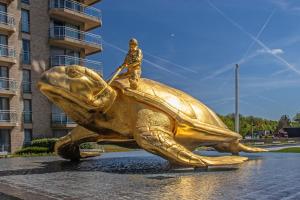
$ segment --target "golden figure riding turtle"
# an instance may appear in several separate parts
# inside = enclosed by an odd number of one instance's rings
[[[63,110],[78,124],[69,134],[59,139],[55,147],[57,154],[66,159],[76,160],[89,156],[96,156],[91,152],[80,152],[79,145],[85,142],[92,142],[116,144],[120,146],[133,147],[140,147],[151,153],[159,155],[173,163],[184,166],[203,167],[219,165],[238,164],[244,162],[248,158],[237,156],[231,156],[209,157],[200,155],[193,152],[198,146],[208,146],[222,152],[229,152],[237,155],[239,151],[250,152],[263,152],[263,149],[246,146],[240,143],[241,136],[237,133],[230,130],[212,110],[196,99],[181,91],[152,80],[141,78],[138,82],[138,88],[132,88],[132,81],[127,79],[115,79],[109,84],[97,73],[87,68],[80,66],[59,66],[50,69],[43,74],[38,85],[42,93]]]
[[[130,85],[131,88],[133,89],[137,89],[139,80],[141,76],[141,65],[143,57],[142,51],[138,46],[138,42],[135,38],[131,38],[129,42],[129,50],[122,65],[118,68],[119,71],[124,70],[122,69],[127,68],[127,72],[124,73],[117,76],[117,78],[128,78]]]

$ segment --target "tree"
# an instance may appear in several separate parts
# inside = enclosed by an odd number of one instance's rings
[[[297,113],[293,118],[293,120],[299,123],[300,121],[300,113]]]
[[[278,123],[277,129],[276,130],[278,131],[283,128],[287,128],[291,127],[291,121],[288,115],[282,115]]]

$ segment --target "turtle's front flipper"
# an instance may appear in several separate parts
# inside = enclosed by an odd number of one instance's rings
[[[202,156],[195,154],[183,146],[177,143],[174,139],[174,135],[172,132],[172,123],[170,119],[165,115],[160,112],[155,112],[148,110],[143,110],[139,115],[136,130],[134,135],[137,142],[141,147],[150,152],[161,156],[172,162],[183,166],[198,167],[204,167],[218,165],[225,165],[238,164],[243,162],[248,159],[244,157],[233,156],[213,157],[208,157]]]
[[[95,142],[99,139],[99,134],[95,133],[84,128],[80,126],[78,126],[75,128],[69,133],[65,136],[61,137],[56,143],[55,146],[55,152],[60,156],[66,159],[74,160],[78,160],[81,158],[92,157],[97,156],[100,154],[97,152],[80,152],[80,150],[79,146],[81,143],[88,142]]]

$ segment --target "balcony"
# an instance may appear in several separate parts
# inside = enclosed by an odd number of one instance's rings
[[[4,77],[0,77],[0,94],[5,96],[16,95],[16,93],[18,89],[18,82],[16,80]]]
[[[0,127],[3,128],[10,128],[18,125],[17,120],[18,116],[17,118],[17,112],[12,110],[0,110]]]
[[[50,67],[61,66],[78,65],[86,67],[91,69],[102,75],[103,74],[103,70],[102,63],[100,62],[83,59],[71,56],[63,55],[59,55],[55,56],[51,56],[50,59]]]
[[[77,126],[77,124],[70,118],[64,113],[52,113],[51,116],[51,122],[52,128],[73,128]]]
[[[15,48],[5,45],[0,45],[0,64],[8,65],[9,64],[16,64],[16,53]]]
[[[30,111],[24,111],[23,114],[23,122],[29,124],[27,123],[32,123],[32,112]]]
[[[85,31],[98,27],[102,25],[101,15],[101,11],[100,10],[80,3],[75,1],[69,0],[50,0],[49,3],[49,12],[50,16],[54,18],[59,20],[68,21],[74,24],[84,24],[84,29]]]
[[[74,49],[74,48],[80,50],[80,49],[84,49],[86,55],[93,54],[102,51],[101,38],[101,36],[82,31],[64,26],[55,26],[55,27],[49,29],[49,41],[50,45],[59,46],[66,48],[67,47]]]
[[[16,31],[16,25],[14,16],[9,14],[5,12],[1,12],[0,10],[0,32],[6,34],[10,34]]]

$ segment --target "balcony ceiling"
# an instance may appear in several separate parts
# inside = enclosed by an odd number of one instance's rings
[[[82,0],[82,4],[83,3],[87,5],[92,5],[101,1],[102,0]]]
[[[67,9],[61,8],[54,8],[50,9],[49,13],[51,16],[52,17],[59,20],[67,21],[74,24],[84,24],[84,31],[87,31],[101,26],[102,24],[102,23],[101,19],[100,19],[86,15],[82,13]]]
[[[100,44],[93,44],[78,40],[66,37],[62,38],[58,38],[60,39],[53,38],[50,38],[49,40],[49,44],[54,46],[67,47],[71,48],[72,49],[78,49],[76,50],[84,49],[86,55],[89,55],[103,51],[102,50],[102,45]]]

